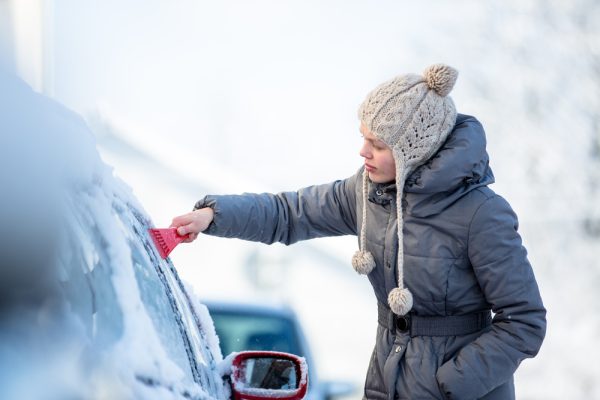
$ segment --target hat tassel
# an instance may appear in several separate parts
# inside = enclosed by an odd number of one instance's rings
[[[388,294],[388,303],[393,313],[397,315],[404,315],[408,313],[412,308],[413,304],[413,297],[411,292],[406,288],[395,288]]]
[[[397,272],[398,287],[391,290],[388,296],[388,303],[392,311],[397,315],[404,316],[413,308],[413,296],[409,289],[404,287],[403,270],[404,258],[403,243],[403,224],[402,195],[402,189],[409,171],[405,166],[403,157],[399,154],[395,154],[396,164],[396,183],[397,189],[396,204],[398,231],[398,251],[397,255],[398,259]]]
[[[369,274],[375,267],[375,261],[372,254],[368,251],[358,250],[360,251],[356,251],[352,258],[352,265],[356,272],[360,274],[365,275]]]
[[[360,235],[360,249],[356,251],[352,258],[352,265],[356,272],[365,275],[369,274],[376,266],[373,254],[365,249],[366,241],[366,228],[367,200],[368,178],[368,172],[363,169],[362,190],[363,201],[362,218],[362,223]]]

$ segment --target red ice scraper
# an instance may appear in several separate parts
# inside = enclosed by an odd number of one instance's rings
[[[164,229],[149,229],[149,232],[162,258],[165,259],[176,246],[178,244],[184,240],[188,236],[182,236],[177,233],[177,228],[168,228]]]

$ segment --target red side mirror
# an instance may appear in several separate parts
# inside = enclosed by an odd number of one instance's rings
[[[261,400],[265,399],[298,400],[304,398],[308,385],[308,374],[306,362],[303,358],[287,353],[264,351],[247,351],[236,354],[232,362],[232,390],[234,400]]]

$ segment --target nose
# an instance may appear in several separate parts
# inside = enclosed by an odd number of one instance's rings
[[[359,155],[364,158],[367,159],[368,159],[372,158],[372,154],[370,148],[369,143],[365,140],[359,152]]]

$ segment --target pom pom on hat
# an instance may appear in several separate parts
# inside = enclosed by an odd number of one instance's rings
[[[355,270],[360,274],[366,275],[370,273],[375,267],[375,262],[373,257],[371,253],[367,251],[361,251],[359,250],[353,255],[352,260],[352,265]]]
[[[411,292],[406,288],[395,288],[388,294],[388,303],[391,309],[395,314],[400,316],[405,315],[412,309],[413,303],[413,297]]]
[[[434,64],[425,69],[423,76],[429,88],[430,88],[443,97],[447,96],[453,88],[458,76],[458,70],[444,64]]]

